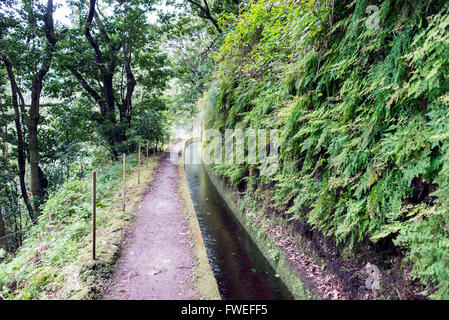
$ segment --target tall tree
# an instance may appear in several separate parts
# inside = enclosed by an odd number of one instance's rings
[[[18,142],[18,162],[20,182],[23,196],[31,218],[39,213],[39,207],[42,202],[48,182],[39,165],[39,154],[38,131],[40,112],[40,102],[44,79],[49,71],[54,56],[55,48],[60,36],[55,33],[53,16],[54,6],[52,0],[48,0],[45,7],[32,1],[22,1],[22,7],[17,10],[18,15],[9,16],[9,28],[4,28],[0,31],[1,49],[1,57],[9,78],[12,98],[15,114],[15,120]],[[30,208],[24,180],[25,170],[24,144],[21,126],[22,120],[27,128],[31,183],[31,192],[33,196],[32,209]],[[27,112],[23,91],[30,92],[30,104]],[[8,34],[2,31],[9,30]],[[1,25],[6,25],[5,20]],[[20,76],[19,82],[16,80]]]
[[[106,139],[115,155],[122,151],[123,146],[128,138],[126,132],[130,129],[133,110],[133,95],[139,80],[135,73],[145,70],[161,70],[164,66],[157,63],[159,52],[150,46],[157,45],[156,33],[152,25],[148,23],[146,13],[151,10],[155,1],[143,1],[139,0],[125,1],[105,1],[101,3],[95,0],[90,0],[87,9],[84,1],[73,1],[72,4],[78,6],[81,23],[79,28],[70,31],[70,37],[66,42],[66,52],[71,52],[70,56],[60,55],[60,69],[66,69],[71,73],[85,93],[99,105],[100,114],[96,119],[99,124]],[[144,86],[146,80],[142,79],[139,84]],[[162,75],[153,72],[153,76],[157,77]],[[108,5],[108,9],[102,9],[102,5]],[[155,86],[164,85],[156,81]],[[85,20],[81,18],[85,12]]]
[[[0,209],[0,248],[6,251],[8,251],[8,244],[6,236],[6,232],[5,225],[3,217],[3,214]]]

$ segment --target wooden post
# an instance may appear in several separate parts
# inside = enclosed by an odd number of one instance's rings
[[[125,193],[126,189],[126,155],[124,152],[123,157],[123,173],[122,190],[122,198],[123,196],[122,210],[125,211],[126,205],[126,197]]]
[[[147,140],[146,147],[146,156],[147,164],[147,168],[149,168],[149,143]]]
[[[92,235],[93,239],[92,246],[92,259],[95,260],[96,258],[96,173],[95,170],[92,174]]]
[[[140,171],[141,155],[141,147],[139,144],[138,153],[138,184],[140,184],[140,173],[141,169]]]

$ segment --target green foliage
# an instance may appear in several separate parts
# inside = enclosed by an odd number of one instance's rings
[[[95,15],[91,24],[87,23],[86,18],[89,8],[84,1],[71,0],[72,9],[71,18],[78,23],[70,27],[60,42],[55,61],[55,73],[48,91],[58,97],[65,96],[71,97],[81,95],[83,106],[89,111],[84,118],[95,128],[94,132],[100,135],[96,138],[109,146],[115,156],[123,152],[134,152],[140,137],[133,134],[142,129],[133,126],[143,118],[137,118],[144,112],[161,116],[164,109],[162,98],[170,73],[166,67],[167,55],[161,52],[160,47],[162,31],[158,24],[150,23],[147,17],[148,13],[154,12],[155,0],[137,1],[97,1]],[[86,27],[90,27],[91,37],[86,36]],[[147,127],[148,131],[157,129]]]
[[[380,9],[380,30],[366,27],[368,1],[337,2],[333,9],[332,2],[296,1],[257,1],[236,22],[235,28],[227,36],[217,58],[219,69],[215,74],[214,83],[201,104],[207,109],[205,126],[220,129],[242,127],[278,128],[282,131],[281,164],[276,176],[262,177],[250,173],[246,165],[216,166],[219,173],[234,182],[247,181],[249,192],[269,186],[275,196],[277,208],[332,237],[339,244],[354,248],[370,239],[374,243],[382,239],[394,239],[394,243],[405,250],[407,259],[413,265],[414,275],[436,290],[433,297],[449,298],[447,210],[449,203],[448,135],[449,39],[447,31],[449,23],[449,5],[444,1],[423,2],[391,1],[378,1]]]
[[[205,85],[210,79],[210,75],[214,69],[214,65],[211,55],[218,49],[221,38],[204,30],[204,22],[200,19],[184,13],[179,13],[176,17],[172,17],[167,23],[167,30],[165,34],[165,44],[162,48],[169,54],[170,70],[173,77],[170,90],[166,95],[169,112],[167,116],[173,121],[175,126],[182,126],[189,122],[196,114],[196,103],[203,93]]]
[[[83,297],[87,294],[86,290],[92,284],[87,280],[81,277],[81,272],[90,263],[91,255],[91,175],[80,179],[74,176],[51,195],[42,208],[42,213],[36,225],[28,229],[24,243],[14,255],[10,255],[4,262],[0,263],[0,298],[7,299],[55,299]],[[90,162],[98,165],[97,194],[97,251],[103,260],[109,253],[118,241],[119,229],[123,227],[123,222],[130,219],[130,212],[123,213],[120,209],[120,200],[118,192],[121,187],[122,171],[122,166],[121,162],[105,164],[94,160]],[[137,163],[136,154],[127,158],[127,173],[135,170]]]
[[[26,207],[22,198],[30,194],[32,203],[44,201],[47,195],[75,176],[80,176],[79,168],[92,169],[101,161],[117,158],[119,152],[131,153],[149,141],[152,146],[165,141],[171,121],[167,120],[165,102],[162,97],[170,74],[166,65],[168,56],[160,51],[162,31],[158,25],[149,21],[148,14],[154,11],[155,0],[132,0],[128,1],[104,0],[96,1],[94,17],[91,26],[91,42],[86,37],[86,18],[90,2],[71,0],[63,4],[49,1],[2,1],[0,16],[0,190],[3,195],[0,199],[0,213],[5,221],[6,233],[14,233],[30,222],[25,213]],[[10,77],[16,79],[18,90],[17,122],[22,132],[22,144],[24,163],[24,186],[20,188],[18,176],[19,141],[13,104],[14,98]],[[54,30],[57,43],[51,47],[45,28],[47,5],[54,5]],[[36,197],[31,187],[32,168],[34,173],[38,172],[40,188],[46,195]],[[7,239],[10,251],[14,252],[21,244],[22,238],[20,234]],[[61,5],[70,10],[69,23],[60,20]],[[40,108],[31,108],[32,96],[40,98]],[[29,166],[32,159],[31,154],[36,155],[38,166]],[[31,146],[30,137],[36,137],[39,146]],[[32,94],[32,88],[39,89],[38,80],[43,78],[42,87]],[[11,73],[7,73],[6,65],[11,65]],[[108,86],[103,80],[109,78]],[[109,107],[105,108],[106,100]]]

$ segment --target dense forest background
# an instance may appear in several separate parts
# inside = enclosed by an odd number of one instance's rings
[[[449,299],[449,215],[448,131],[449,127],[449,4],[442,0],[391,1],[275,0],[246,1],[232,0],[197,0],[175,1],[138,0],[66,1],[65,5],[51,1],[24,0],[19,2],[6,0],[0,4],[0,185],[0,259],[14,262],[0,270],[0,286],[5,287],[14,277],[24,279],[33,274],[41,286],[30,284],[20,298],[33,298],[56,278],[50,271],[65,265],[60,252],[71,249],[74,256],[81,250],[79,244],[86,235],[89,213],[87,196],[76,196],[86,189],[85,173],[99,167],[110,168],[104,182],[105,196],[109,185],[119,174],[115,166],[121,153],[131,154],[148,142],[152,150],[168,141],[170,129],[188,124],[201,111],[205,127],[221,130],[240,128],[279,129],[281,162],[276,176],[260,176],[261,165],[215,165],[216,171],[245,195],[253,206],[264,204],[285,220],[299,222],[337,244],[345,255],[368,261],[376,254],[383,268],[414,279],[423,285],[422,296]],[[48,259],[46,268],[34,273],[25,267],[43,236],[58,232],[61,220],[65,225],[66,237],[60,241],[60,251]],[[69,8],[68,23],[55,18],[62,7]]]

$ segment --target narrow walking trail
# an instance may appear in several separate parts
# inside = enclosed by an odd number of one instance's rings
[[[196,299],[192,284],[193,278],[194,260],[191,255],[192,241],[189,235],[189,231],[182,200],[178,190],[178,177],[177,156],[170,160],[170,153],[165,153],[154,173],[154,178],[148,191],[139,207],[139,212],[133,227],[129,233],[116,269],[115,277],[110,282],[104,296],[106,300],[153,300],[165,299],[169,300],[184,299]],[[182,143],[176,143],[172,149],[172,154],[177,154],[181,149]]]

